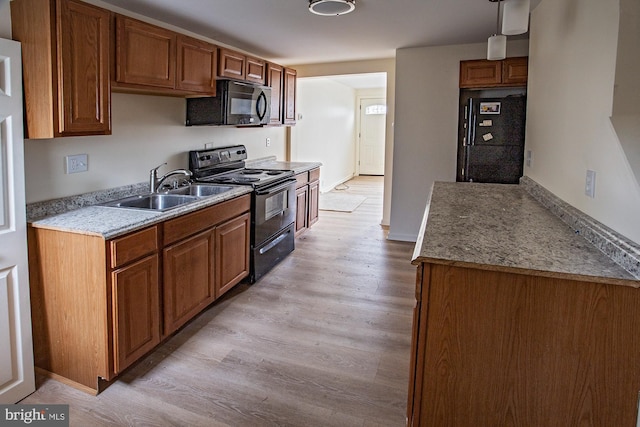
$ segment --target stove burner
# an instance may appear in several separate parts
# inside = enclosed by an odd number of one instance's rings
[[[240,172],[241,173],[247,175],[261,174],[262,172],[262,170],[256,170],[246,169]]]
[[[269,175],[278,175],[284,172],[281,171],[273,170],[270,171],[267,171],[266,174]]]

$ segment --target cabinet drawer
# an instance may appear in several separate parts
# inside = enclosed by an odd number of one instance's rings
[[[319,180],[320,174],[320,168],[316,168],[309,171],[309,182],[314,182]]]
[[[308,172],[304,172],[299,174],[295,175],[296,183],[296,189],[297,189],[305,185],[309,182],[309,176]]]
[[[154,226],[111,241],[110,244],[111,264],[111,268],[116,268],[136,259],[153,252],[158,249],[158,229]]]
[[[231,200],[223,202],[207,208],[166,221],[163,226],[163,242],[164,246],[214,226],[248,211],[251,205],[251,196],[248,194]]]

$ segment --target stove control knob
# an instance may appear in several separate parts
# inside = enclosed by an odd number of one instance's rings
[[[211,156],[209,155],[206,155],[202,156],[198,159],[202,161],[209,160],[211,159]]]

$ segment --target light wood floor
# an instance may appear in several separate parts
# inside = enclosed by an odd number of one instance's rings
[[[69,404],[71,426],[403,426],[405,421],[415,270],[410,261],[413,245],[385,240],[385,234],[379,225],[382,215],[382,177],[360,177],[348,182],[346,193],[365,195],[367,199],[352,213],[321,211],[320,221],[297,240],[295,252],[253,286],[241,284],[128,371],[96,398],[52,380],[39,379],[38,390],[22,403]]]

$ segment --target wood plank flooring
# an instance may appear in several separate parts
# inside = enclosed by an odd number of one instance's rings
[[[32,404],[69,404],[71,426],[386,426],[403,426],[405,422],[415,270],[410,263],[413,244],[387,241],[379,223],[382,216],[382,177],[358,177],[348,182],[344,193],[365,195],[367,199],[353,213],[321,211],[319,221],[296,241],[296,249],[290,256],[254,285],[240,284],[181,330],[127,371],[112,385],[95,398],[54,380],[39,378],[38,390],[22,402]]]

